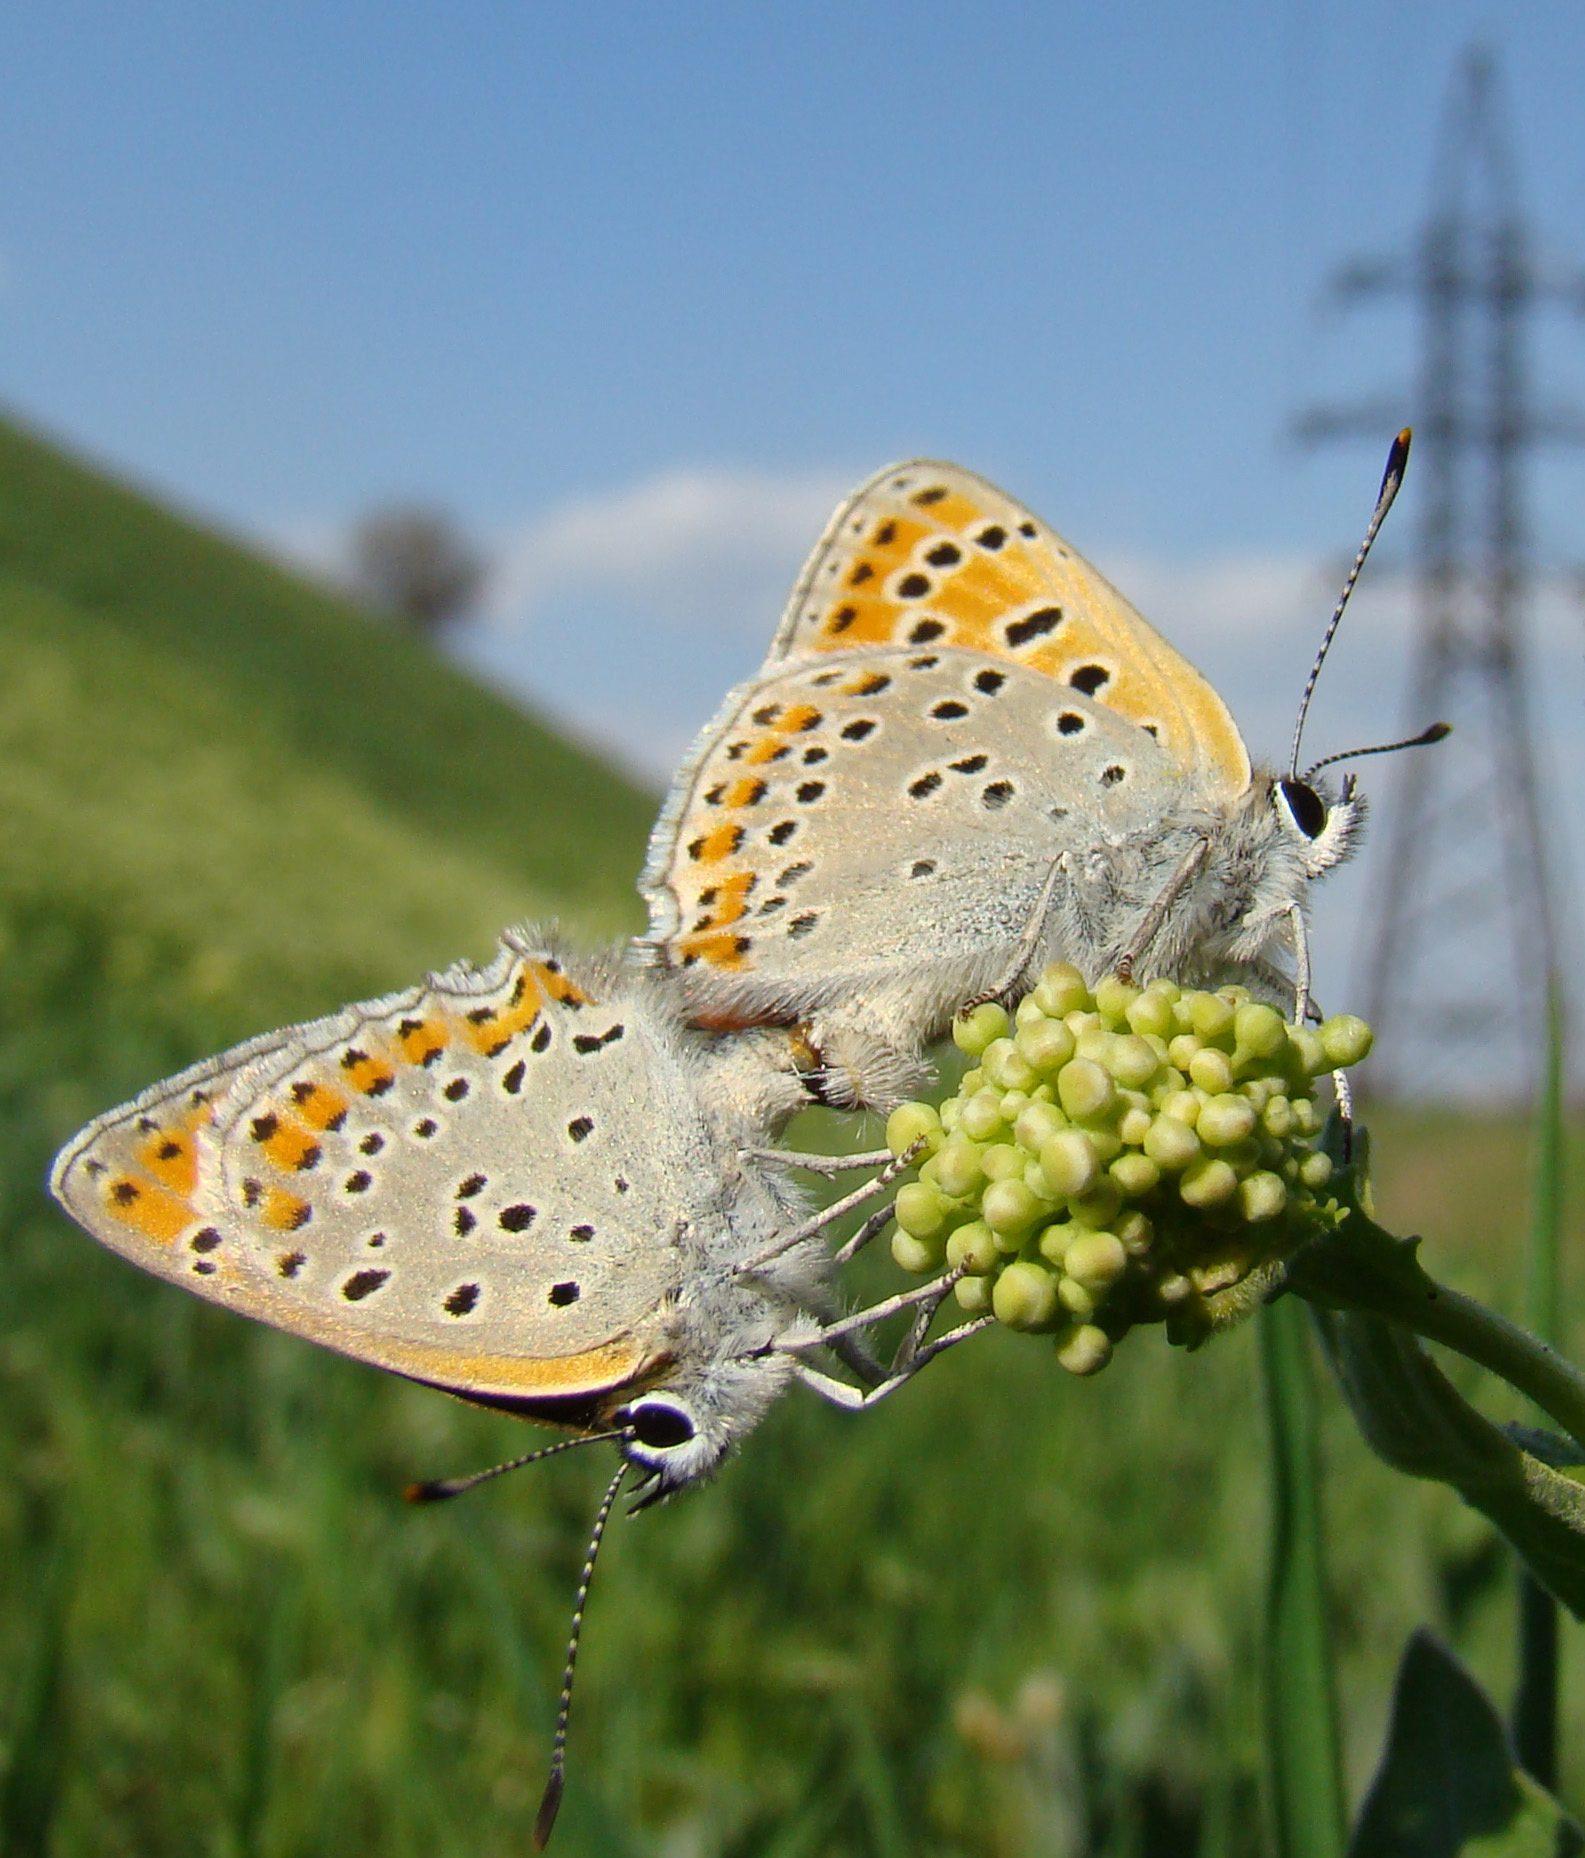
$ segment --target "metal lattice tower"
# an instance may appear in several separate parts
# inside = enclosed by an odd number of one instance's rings
[[[1361,928],[1362,1004],[1379,1036],[1371,1089],[1445,1092],[1472,1078],[1523,1091],[1536,1071],[1549,994],[1559,974],[1561,871],[1543,832],[1535,730],[1527,693],[1527,609],[1532,587],[1524,476],[1528,453],[1543,442],[1585,443],[1585,418],[1531,403],[1527,365],[1527,321],[1548,297],[1585,310],[1585,277],[1546,273],[1537,261],[1517,200],[1516,179],[1492,60],[1477,50],[1460,61],[1437,149],[1431,212],[1408,255],[1349,263],[1334,281],[1342,302],[1393,293],[1411,299],[1421,328],[1421,361],[1412,410],[1416,444],[1410,477],[1419,501],[1416,577],[1417,631],[1407,697],[1405,734],[1445,717],[1456,729],[1447,745],[1404,754],[1382,819],[1386,842]],[[1402,423],[1403,407],[1312,410],[1296,423],[1304,440],[1383,435]]]

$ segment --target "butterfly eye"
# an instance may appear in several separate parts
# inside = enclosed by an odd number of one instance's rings
[[[671,1449],[687,1443],[695,1437],[696,1428],[692,1417],[680,1407],[665,1399],[653,1398],[633,1403],[618,1416],[632,1431],[638,1442],[652,1449]]]
[[[1279,780],[1276,785],[1294,826],[1307,839],[1314,841],[1325,828],[1328,810],[1324,802],[1314,789],[1298,779],[1286,778]]]

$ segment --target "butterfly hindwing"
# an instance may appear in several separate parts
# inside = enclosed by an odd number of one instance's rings
[[[976,953],[993,972],[1022,934],[1054,862],[1108,837],[1121,838],[1170,806],[1183,776],[1156,741],[1081,694],[1019,666],[990,663],[979,653],[950,650],[854,652],[839,667],[818,659],[791,665],[731,697],[705,752],[679,786],[677,812],[658,829],[646,877],[660,958],[702,982],[731,979],[761,1006],[782,998],[807,1009],[896,975],[930,986],[933,963],[962,975]]]
[[[678,1222],[719,1200],[708,1137],[671,1035],[643,992],[572,977],[557,956],[511,939],[487,970],[462,965],[418,987],[249,1044],[187,1072],[93,1123],[60,1157],[52,1185],[70,1212],[103,1242],[158,1275],[251,1316],[383,1367],[484,1398],[521,1398],[605,1389],[637,1375],[664,1348],[664,1307],[679,1278]]]

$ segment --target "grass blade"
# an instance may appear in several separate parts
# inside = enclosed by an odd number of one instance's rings
[[[1305,1311],[1297,1298],[1283,1298],[1261,1313],[1261,1358],[1270,1455],[1271,1537],[1266,1626],[1266,1779],[1273,1848],[1279,1858],[1343,1858],[1345,1834],[1333,1677],[1327,1627],[1314,1385]]]
[[[1557,1343],[1560,1272],[1560,1237],[1563,1197],[1565,1011],[1560,979],[1555,973],[1549,979],[1545,1063],[1536,1114],[1527,1267],[1526,1317],[1530,1330],[1544,1342]],[[1518,1677],[1512,1713],[1513,1740],[1519,1765],[1543,1786],[1556,1787],[1558,1754],[1559,1619],[1557,1602],[1523,1566],[1518,1572]]]

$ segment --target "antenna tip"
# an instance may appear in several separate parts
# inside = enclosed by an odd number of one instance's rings
[[[1453,731],[1453,727],[1449,722],[1440,721],[1428,727],[1420,739],[1422,743],[1427,745],[1439,742],[1449,736]]]
[[[1413,432],[1411,427],[1406,426],[1399,431],[1394,442],[1395,449],[1407,454],[1412,442]]]
[[[460,1493],[452,1480],[435,1480],[424,1482],[415,1482],[405,1487],[403,1494],[406,1501],[413,1504],[425,1504],[448,1499]]]
[[[546,1848],[554,1827],[564,1791],[564,1770],[558,1765],[552,1768],[536,1817],[533,1833],[534,1848],[539,1852]]]

